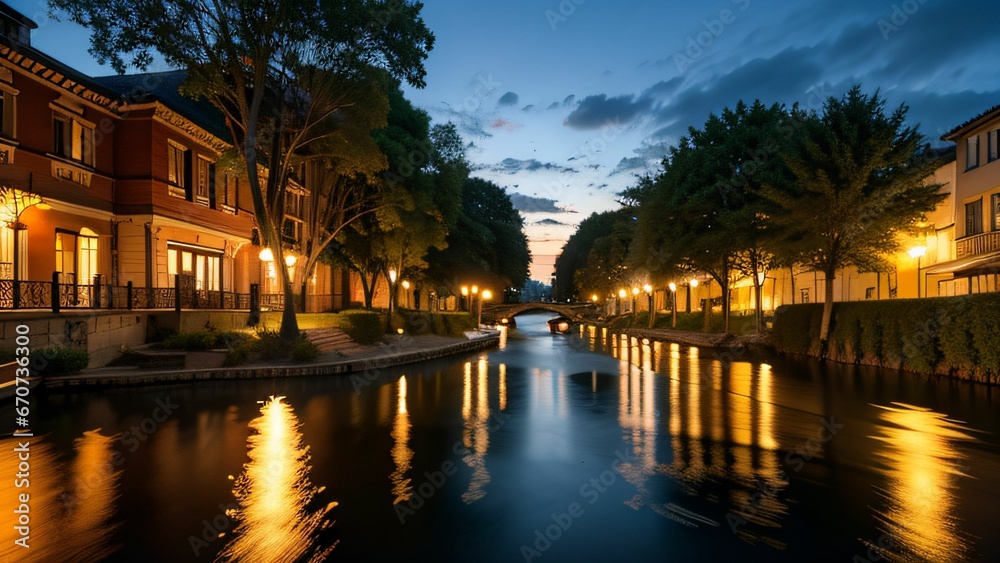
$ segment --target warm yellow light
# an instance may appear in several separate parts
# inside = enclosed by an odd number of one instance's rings
[[[633,287],[632,289],[632,293],[634,296],[639,294],[640,290],[638,287]]]
[[[395,269],[390,269],[388,273],[389,277],[390,283],[394,284],[396,281],[397,277],[397,273]]]
[[[925,255],[927,248],[924,246],[915,246],[908,251],[909,256],[916,259],[921,257]]]
[[[290,254],[285,256],[285,262],[286,266],[290,268],[294,266],[297,260],[296,256]]]
[[[409,290],[410,288],[410,282],[407,280],[403,280],[402,283],[404,290]]]
[[[482,291],[482,299],[485,300],[490,300],[492,297],[492,292],[487,289]]]
[[[591,297],[591,299],[595,304],[598,300],[598,296],[595,294],[594,293]]]
[[[676,283],[672,282],[671,281],[668,286],[671,292],[676,292],[677,288],[677,287]]]
[[[696,278],[691,280],[689,285],[694,288],[698,287],[699,282]]]
[[[644,292],[649,293],[651,293],[653,288],[652,287],[650,284],[647,284],[643,286],[643,288]]]
[[[623,288],[619,290],[618,294],[620,298],[622,298],[626,297],[627,293],[625,289]]]
[[[259,260],[266,262],[270,262],[274,260],[274,255],[270,248],[266,247],[259,253]]]
[[[471,288],[471,293],[474,295],[478,294],[479,290],[478,286],[477,285],[473,285]]]
[[[468,296],[469,292],[469,288],[466,286],[462,286],[460,291],[461,291],[462,296]]]
[[[44,211],[50,210],[51,206],[46,203],[42,202],[35,205],[36,209]]]

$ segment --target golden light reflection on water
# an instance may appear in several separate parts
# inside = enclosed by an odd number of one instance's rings
[[[407,381],[405,376],[401,376],[397,383],[397,406],[396,413],[391,434],[394,444],[391,454],[396,467],[390,478],[395,499],[394,504],[409,500],[412,493],[412,484],[408,473],[412,466],[413,451],[409,446],[411,426],[407,405]]]
[[[462,495],[462,500],[470,505],[486,496],[486,486],[490,483],[491,479],[485,460],[489,445],[489,421],[490,415],[489,404],[488,365],[485,355],[481,356],[476,363],[476,376],[473,380],[472,362],[466,362],[464,366],[463,391],[463,444],[469,453],[462,459],[473,471],[468,489]]]
[[[85,432],[75,440],[75,457],[68,467],[59,461],[48,443],[32,439],[30,456],[29,487],[17,488],[14,483],[19,460],[16,455],[0,455],[0,472],[7,477],[0,482],[0,494],[5,501],[5,508],[0,519],[0,558],[4,561],[95,561],[103,559],[118,549],[110,542],[115,526],[111,523],[116,510],[117,490],[120,473],[113,464],[115,438],[102,436],[99,429]],[[30,525],[29,550],[13,543],[20,537],[16,528],[14,507],[6,508],[8,498],[12,504],[20,493],[29,493]],[[9,452],[17,445],[14,441],[5,440],[1,445]]]
[[[233,491],[240,507],[228,513],[236,522],[232,538],[219,555],[219,561],[322,561],[332,550],[334,546],[324,547],[319,544],[317,533],[329,526],[328,513],[337,503],[333,502],[323,507],[313,508],[314,497],[324,489],[313,486],[309,478],[309,448],[303,444],[298,420],[291,406],[285,403],[282,397],[273,397],[261,407],[261,416],[250,422],[250,428],[255,432],[248,438],[249,460],[242,474],[236,478]]]
[[[952,513],[958,502],[955,493],[958,479],[964,475],[959,464],[965,456],[955,447],[958,442],[975,440],[959,423],[948,419],[946,415],[922,408],[893,402],[892,406],[880,407],[879,418],[884,423],[873,438],[883,445],[875,452],[887,466],[888,482],[882,492],[886,502],[875,512],[880,528],[892,541],[889,551],[877,545],[869,545],[888,560],[917,561],[959,561],[969,557],[969,542],[960,532],[960,522]]]

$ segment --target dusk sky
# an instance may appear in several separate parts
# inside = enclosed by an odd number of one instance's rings
[[[617,208],[615,194],[635,181],[635,175],[656,171],[667,147],[691,126],[701,126],[709,114],[740,100],[791,103],[818,110],[825,97],[842,95],[852,84],[861,83],[868,93],[880,88],[893,106],[905,101],[910,107],[909,117],[935,145],[942,134],[1000,101],[1000,32],[999,2],[926,0],[889,1],[853,0],[718,0],[714,2],[605,2],[594,0],[475,2],[452,0],[428,0],[422,14],[438,39],[427,63],[427,89],[406,91],[409,98],[439,122],[455,121],[465,139],[476,174],[506,187],[526,219],[534,260],[532,278],[548,282],[555,256],[580,221],[593,212]],[[11,5],[41,25],[33,34],[33,46],[94,77],[113,73],[101,67],[87,53],[88,33],[71,23],[48,21],[42,0],[12,0]]]

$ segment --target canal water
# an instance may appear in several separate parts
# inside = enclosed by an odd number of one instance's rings
[[[15,546],[16,442],[4,438],[0,485],[0,561],[308,561],[664,561],[923,561],[1000,560],[1000,392],[984,386],[811,361],[758,357],[627,338],[585,328],[570,336],[548,334],[544,315],[524,315],[497,351],[344,377],[218,382],[34,396],[39,423],[30,453],[30,549]],[[2,420],[14,420],[12,405],[0,408]]]

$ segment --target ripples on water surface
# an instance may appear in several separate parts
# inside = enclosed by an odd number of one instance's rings
[[[805,361],[752,358],[580,329],[575,336],[549,336],[542,315],[525,315],[501,351],[386,370],[373,378],[310,378],[270,381],[217,382],[35,397],[46,419],[31,447],[31,550],[17,548],[12,509],[0,517],[0,557],[21,561],[209,561],[381,560],[385,559],[506,561],[679,560],[937,561],[1000,560],[995,524],[1000,505],[997,390],[971,384]],[[5,507],[17,498],[12,478],[0,482]],[[4,476],[17,473],[17,459],[7,453],[0,464]],[[0,415],[13,420],[12,406],[3,406]],[[157,406],[177,404],[167,416]]]

